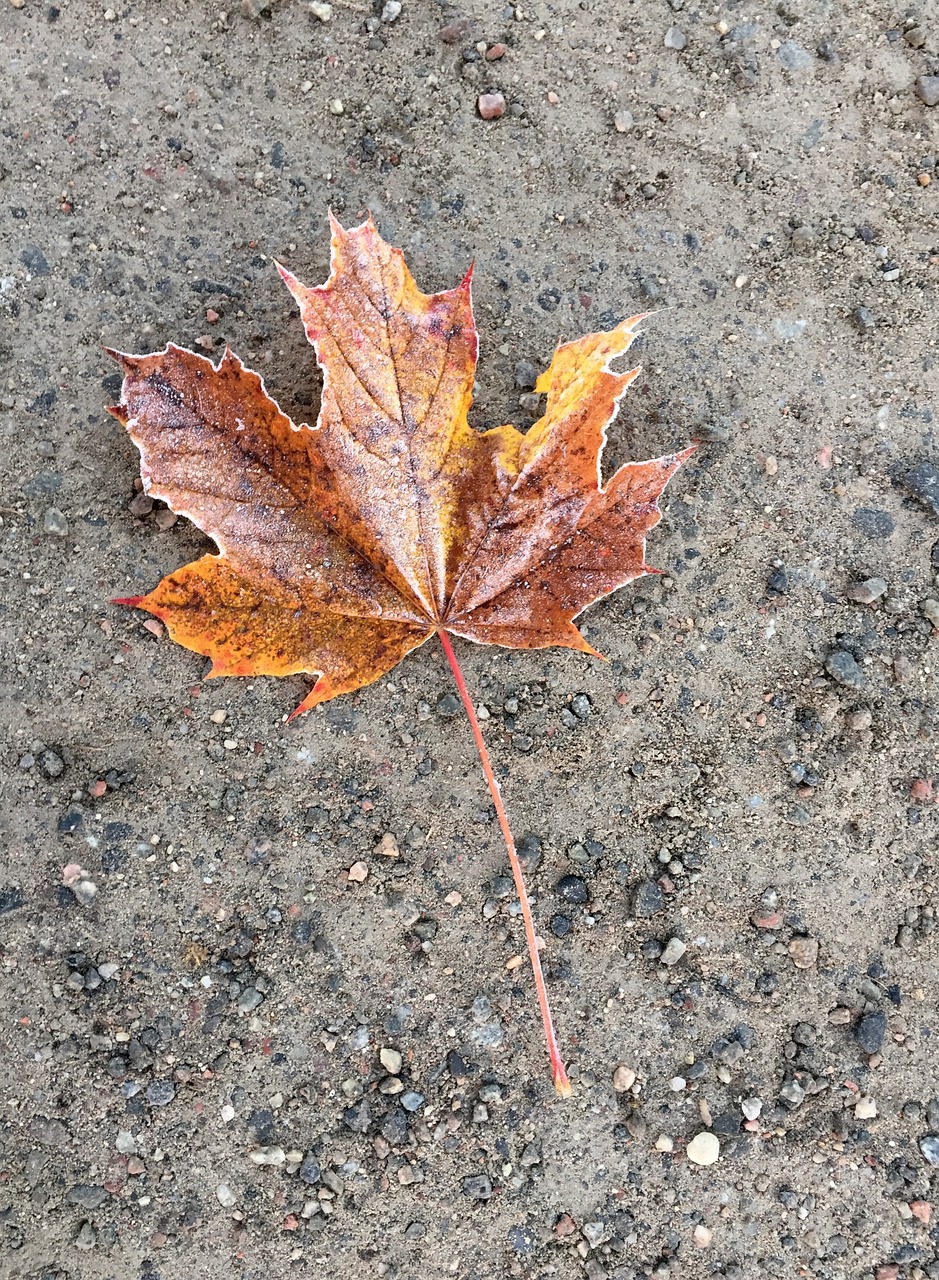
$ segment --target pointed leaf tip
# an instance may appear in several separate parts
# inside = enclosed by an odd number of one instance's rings
[[[121,598],[111,598],[110,604],[131,607],[139,607],[141,602],[147,597],[140,595],[137,596]]]

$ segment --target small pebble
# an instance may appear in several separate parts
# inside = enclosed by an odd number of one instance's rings
[[[68,536],[69,529],[67,520],[63,513],[56,507],[50,507],[44,512],[43,525],[47,533],[62,538]]]
[[[804,1100],[806,1091],[799,1081],[792,1079],[785,1082],[779,1090],[779,1099],[791,1110],[797,1109]]]
[[[788,947],[789,954],[796,968],[803,969],[811,969],[817,964],[819,944],[817,939],[799,936],[790,940]]]
[[[678,28],[673,26],[668,29],[664,38],[664,47],[675,50],[681,50],[686,47],[687,40],[683,32]]]
[[[915,86],[917,95],[927,107],[933,107],[939,105],[939,75],[922,75],[917,80]]]
[[[629,1091],[635,1083],[637,1077],[635,1071],[625,1064],[620,1062],[613,1072],[612,1081],[614,1090],[621,1093]]]
[[[866,604],[872,604],[887,593],[888,585],[884,579],[874,577],[859,583],[851,584],[846,591],[848,598],[857,603]]]
[[[860,1047],[868,1054],[878,1053],[883,1046],[887,1029],[887,1015],[881,1010],[876,1010],[863,1016],[859,1021],[855,1030],[855,1036]]]
[[[693,1241],[696,1246],[700,1248],[706,1248],[711,1244],[713,1237],[713,1232],[703,1224],[699,1224],[694,1227],[693,1236]]]
[[[369,872],[367,864],[359,860],[351,866],[347,874],[350,882],[357,883],[362,883],[367,879]]]
[[[939,1166],[939,1136],[929,1135],[920,1140],[919,1145],[921,1152],[929,1164],[935,1166]]]
[[[686,1149],[687,1157],[693,1164],[704,1167],[714,1164],[720,1157],[720,1145],[716,1136],[708,1131],[702,1131],[691,1140]]]
[[[831,651],[825,659],[825,670],[841,685],[852,688],[865,688],[867,683],[866,678],[852,654],[846,650],[838,648]]]
[[[621,109],[614,114],[614,127],[617,132],[622,133],[626,133],[632,128],[634,123],[632,113],[626,109]]]
[[[665,1134],[661,1134],[657,1139],[655,1143],[655,1149],[660,1152],[669,1153],[673,1151],[674,1147],[674,1143],[672,1138]]]
[[[876,1103],[873,1099],[862,1097],[857,1102],[854,1109],[854,1116],[858,1119],[870,1119],[877,1116],[877,1108]]]
[[[505,114],[506,105],[504,96],[500,93],[481,94],[477,100],[477,108],[481,118],[488,121],[500,118]]]
[[[539,375],[537,367],[529,360],[520,360],[515,364],[514,377],[516,386],[523,390],[532,390],[535,386]]]
[[[924,1225],[929,1225],[931,1218],[931,1206],[928,1201],[920,1200],[912,1200],[909,1205],[912,1216]]]
[[[754,1121],[760,1116],[763,1104],[760,1098],[753,1097],[745,1098],[741,1103],[741,1110],[745,1118],[749,1121]]]
[[[148,1085],[146,1091],[147,1100],[154,1106],[165,1106],[172,1102],[175,1096],[175,1087],[171,1080],[155,1080]]]
[[[676,937],[672,937],[668,942],[661,956],[661,964],[668,966],[673,966],[683,957],[687,949],[687,944],[682,940]]]
[[[398,1050],[391,1047],[383,1047],[380,1051],[379,1057],[383,1066],[388,1073],[393,1076],[399,1076],[402,1069],[403,1061],[403,1056]]]
[[[664,899],[662,891],[659,885],[653,881],[646,880],[637,887],[633,913],[639,918],[648,918],[660,911],[664,905]]]
[[[229,1185],[225,1183],[219,1183],[215,1190],[216,1197],[223,1208],[232,1209],[237,1205],[237,1198]]]
[[[585,904],[588,900],[588,891],[585,882],[579,877],[572,875],[565,875],[557,882],[556,891],[561,898],[570,904],[577,905]]]
[[[311,14],[321,22],[325,23],[331,20],[333,12],[332,5],[321,0],[311,0],[309,7]]]
[[[276,1166],[283,1165],[286,1160],[286,1154],[282,1147],[276,1146],[261,1146],[248,1151],[248,1159],[254,1164],[260,1166]]]

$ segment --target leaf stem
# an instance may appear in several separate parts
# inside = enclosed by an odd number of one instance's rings
[[[441,629],[438,633],[471,727],[472,733],[496,812],[506,847],[523,917],[528,948],[551,1064],[555,1088],[561,1097],[570,1097],[572,1090],[558,1047],[552,1019],[547,991],[539,955],[538,943],[522,869],[496,777],[493,771],[473,703],[447,631]]]

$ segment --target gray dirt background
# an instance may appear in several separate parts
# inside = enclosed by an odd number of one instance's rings
[[[409,1277],[939,1277],[936,860],[939,442],[936,435],[939,17],[933,4],[588,0],[459,9],[429,1],[336,4],[323,22],[304,4],[0,0],[0,449],[2,677],[0,1272],[15,1280],[319,1275]],[[318,376],[274,256],[312,285],[328,273],[327,207],[352,225],[370,209],[426,290],[453,286],[473,259],[481,353],[474,423],[531,422],[515,365],[546,365],[555,344],[647,309],[642,371],[611,434],[607,464],[702,443],[671,487],[648,554],[664,571],[592,609],[584,631],[612,660],[460,647],[527,859],[574,1100],[554,1099],[527,967],[506,969],[524,941],[483,781],[440,649],[427,645],[379,684],[285,725],[305,681],[204,681],[205,665],[108,600],[142,591],[207,547],[198,531],[135,499],[136,451],[105,410],[120,382],[101,345],[148,352],[171,340],[210,353],[229,343],[301,420],[316,413]],[[696,1167],[685,1146],[709,1126],[721,1142],[718,1162]],[[488,89],[505,94],[506,115],[484,122],[475,102]]]

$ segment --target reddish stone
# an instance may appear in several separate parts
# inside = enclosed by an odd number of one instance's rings
[[[921,1200],[915,1200],[909,1203],[909,1207],[914,1217],[919,1221],[925,1225],[929,1224],[931,1216],[931,1206],[928,1202]]]
[[[783,914],[777,911],[757,911],[751,916],[751,921],[755,927],[762,929],[773,930],[777,930],[781,928],[783,923]]]
[[[497,119],[504,115],[506,107],[505,99],[501,93],[481,94],[477,101],[477,106],[480,116],[485,120]]]
[[[493,61],[501,59],[507,51],[507,46],[502,43],[495,43],[488,48],[485,54],[486,60]]]
[[[438,33],[439,38],[446,44],[456,44],[470,40],[472,32],[471,24],[466,18],[454,20],[441,28]]]

